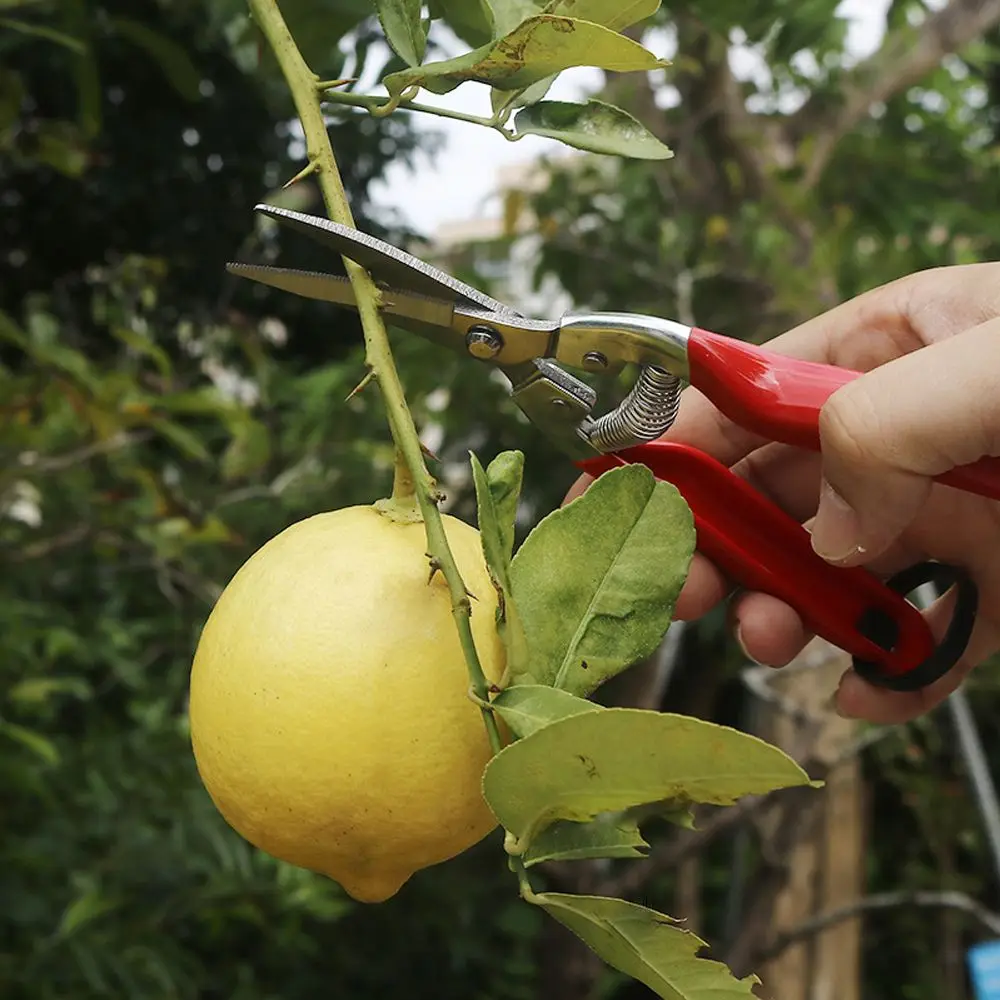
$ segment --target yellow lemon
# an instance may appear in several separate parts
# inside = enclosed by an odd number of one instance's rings
[[[244,838],[271,855],[331,877],[356,899],[374,903],[391,897],[415,871],[454,857],[483,838],[497,823],[481,795],[481,776],[491,753],[480,711],[468,698],[468,676],[445,582],[438,573],[430,583],[424,523],[401,523],[368,505],[315,515],[289,527],[267,543],[244,564],[222,593],[203,630],[192,667],[189,710],[193,749],[200,776],[221,814]],[[472,599],[472,632],[487,678],[498,681],[505,657],[494,625],[497,599],[484,562],[477,530],[447,515],[444,530]]]

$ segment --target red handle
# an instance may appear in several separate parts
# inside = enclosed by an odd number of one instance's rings
[[[823,561],[812,549],[808,533],[800,524],[709,455],[691,447],[663,441],[654,442],[580,462],[579,466],[593,477],[630,461],[647,465],[656,477],[674,484],[693,512],[699,549],[738,585],[773,595],[796,609],[809,629],[860,660],[872,662],[889,678],[904,675],[926,661],[935,648],[935,641],[920,611],[862,567],[840,568]],[[883,648],[859,630],[875,618],[895,629],[898,637],[891,651]]]
[[[740,341],[699,329],[693,329],[687,346],[691,383],[737,424],[770,440],[818,451],[820,447],[818,426],[819,410],[833,392],[862,373],[780,355]],[[1000,458],[983,458],[974,463],[954,469],[937,477],[938,482],[993,499],[1000,499]]]

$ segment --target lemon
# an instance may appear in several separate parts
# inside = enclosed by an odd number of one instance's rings
[[[481,794],[481,776],[491,752],[480,711],[468,697],[468,676],[445,581],[439,573],[430,582],[424,523],[401,523],[369,505],[319,514],[294,524],[270,540],[245,563],[224,590],[204,627],[192,666],[189,713],[193,750],[200,777],[223,818],[248,841],[277,858],[328,875],[359,901],[376,902],[391,897],[415,871],[452,858],[482,839],[497,823]],[[478,531],[461,521],[444,515],[445,533],[472,599],[471,630],[488,680],[497,681],[503,672],[504,653],[495,629],[496,595],[485,566]]]

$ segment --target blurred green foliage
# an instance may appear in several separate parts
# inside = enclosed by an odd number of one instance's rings
[[[354,317],[229,280],[222,265],[236,255],[273,259],[278,236],[252,219],[252,204],[271,197],[318,212],[317,194],[308,183],[278,192],[301,165],[288,97],[239,0],[1,0],[0,5],[0,843],[0,995],[11,1000],[118,997],[134,1000],[302,1000],[318,996],[515,1000],[568,996],[572,974],[534,910],[519,903],[495,838],[450,864],[416,876],[391,903],[367,908],[350,902],[333,883],[274,861],[247,846],[218,816],[197,780],[185,725],[186,680],[199,630],[220,589],[251,552],[287,524],[320,510],[373,500],[389,491],[392,452],[375,388],[344,401],[365,371]],[[662,111],[635,80],[609,80],[614,96],[679,151],[664,165],[581,159],[571,173],[555,172],[535,204],[544,238],[539,273],[555,273],[580,305],[696,315],[702,325],[761,340],[838,299],[918,267],[997,256],[1000,222],[995,140],[1000,103],[995,38],[981,40],[847,130],[813,184],[802,185],[818,118],[838,102],[845,31],[832,2],[689,2],[668,4],[658,22],[681,43],[670,78],[680,95]],[[989,860],[952,743],[934,719],[889,735],[867,759],[877,832],[870,857],[871,889],[956,886],[990,902]],[[522,529],[557,504],[574,476],[567,462],[524,426],[484,368],[396,336],[397,359],[419,427],[434,444],[450,510],[471,519],[474,504],[465,456],[520,447],[527,455]],[[944,995],[937,917],[904,911],[873,920],[867,959],[872,995],[896,996],[901,967],[916,999]],[[403,238],[400,221],[374,212],[366,191],[390,162],[411,156],[421,142],[407,118],[332,120],[331,134],[361,226]],[[382,60],[364,0],[287,0],[282,6],[315,71],[336,79],[357,50]],[[718,615],[690,634],[669,707],[733,722],[742,710],[732,651]],[[758,45],[769,74],[737,86],[754,117],[734,133],[713,103],[727,49],[739,34]],[[705,859],[706,935],[720,938],[731,853],[718,844]],[[776,92],[800,87],[811,109],[791,128],[791,155],[770,155],[762,172],[746,167],[793,114]],[[649,994],[609,973],[596,990],[617,1000]],[[669,907],[670,873],[646,887],[646,902]],[[976,710],[988,720],[997,698],[984,673]],[[288,246],[292,263],[328,267],[304,246]],[[952,930],[962,945],[980,933],[963,921]],[[891,20],[905,27],[908,4],[896,0]]]

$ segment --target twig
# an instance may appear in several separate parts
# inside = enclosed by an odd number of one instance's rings
[[[772,960],[789,946],[801,940],[815,935],[841,922],[870,911],[909,906],[944,908],[961,911],[973,917],[994,935],[1000,935],[1000,913],[990,910],[966,894],[958,891],[935,891],[913,890],[871,895],[846,905],[832,909],[806,920],[780,935],[770,946],[757,957],[758,964]]]
[[[43,558],[57,551],[71,547],[81,542],[90,534],[91,526],[85,523],[79,523],[66,531],[52,537],[34,542],[12,553],[8,557],[11,562],[23,562]]]
[[[139,433],[119,432],[104,440],[96,442],[67,453],[46,458],[37,458],[30,453],[22,453],[18,459],[18,465],[37,473],[59,472],[76,465],[81,464],[96,456],[118,450],[151,438],[151,433]]]
[[[512,139],[516,136],[502,127],[499,119],[475,115],[424,104],[411,100],[404,100],[393,106],[401,110],[423,113],[491,128],[502,133],[505,138]],[[372,95],[372,96],[331,91],[325,91],[322,97],[323,102],[338,105],[364,108],[370,113],[389,106],[392,99]]]
[[[1000,22],[1000,0],[952,0],[946,7],[928,16],[919,28],[905,26],[887,34],[879,50],[839,79],[837,88],[841,98],[827,116],[818,116],[817,105],[827,97],[818,95],[804,105],[793,118],[791,130],[815,136],[815,145],[801,182],[802,190],[809,191],[815,186],[833,155],[839,141],[863,120],[873,104],[885,101],[919,80],[939,64],[944,55],[958,51]]]

